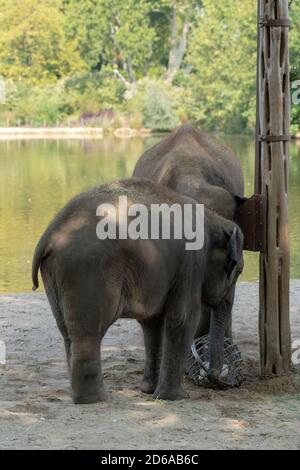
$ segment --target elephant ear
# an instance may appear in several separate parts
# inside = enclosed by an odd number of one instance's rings
[[[233,232],[229,235],[229,239],[227,245],[227,254],[226,259],[225,270],[228,280],[229,280],[232,274],[232,273],[238,262],[239,241],[238,234],[238,228],[234,226]],[[227,231],[226,234],[228,236]]]

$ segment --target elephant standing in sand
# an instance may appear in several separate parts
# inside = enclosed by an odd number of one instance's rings
[[[165,239],[160,236],[156,239],[107,238],[99,239],[96,234],[99,221],[98,208],[103,204],[119,211],[119,196],[126,196],[131,204],[138,204],[147,207],[164,204],[183,206],[189,203],[193,209],[196,205],[194,200],[145,179],[133,178],[97,188],[81,194],[69,202],[52,221],[38,243],[33,260],[32,275],[34,289],[38,288],[38,272],[41,271],[48,299],[65,343],[70,374],[73,402],[78,403],[92,403],[104,399],[104,392],[100,356],[101,341],[110,325],[120,318],[134,318],[141,323],[144,335],[146,354],[145,370],[141,388],[143,392],[153,394],[157,398],[174,400],[185,396],[181,383],[187,358],[199,321],[202,305],[212,309],[209,379],[217,384],[223,367],[223,348],[225,328],[231,309],[230,291],[243,267],[243,235],[235,223],[218,215],[209,209],[205,209],[204,244],[201,250],[186,250],[186,237]],[[174,222],[171,217],[171,234],[174,234]],[[152,222],[146,218],[145,223]]]

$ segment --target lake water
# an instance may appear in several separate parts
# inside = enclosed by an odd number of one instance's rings
[[[58,210],[74,195],[90,187],[107,181],[130,176],[136,161],[143,151],[156,143],[162,136],[151,136],[146,138],[119,139],[106,137],[102,140],[60,141],[0,141],[0,293],[26,292],[31,290],[31,260],[36,243],[49,222]],[[290,190],[290,224],[292,253],[291,262],[291,274],[293,278],[300,278],[300,226],[299,213],[300,191],[300,145],[293,142],[291,146]],[[240,159],[243,167],[246,183],[246,195],[250,196],[253,192],[254,164],[254,142],[250,137],[224,136],[223,140],[232,148]],[[258,279],[258,255],[253,253],[245,253],[245,269],[241,280],[253,281]]]

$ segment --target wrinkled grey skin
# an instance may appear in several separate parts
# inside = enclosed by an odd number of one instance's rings
[[[195,203],[194,201],[162,186],[156,185],[145,179],[133,178],[97,188],[76,197],[63,208],[48,227],[38,243],[33,260],[32,275],[34,289],[38,288],[38,273],[40,269],[50,305],[64,339],[70,375],[73,401],[77,403],[92,403],[105,399],[100,358],[101,340],[109,327],[119,318],[133,318],[139,321],[143,329],[146,353],[145,369],[141,390],[158,398],[173,400],[186,396],[181,385],[186,360],[201,314],[201,304],[206,302],[215,311],[212,331],[214,348],[211,349],[210,372],[211,380],[217,382],[223,365],[223,345],[225,325],[229,313],[227,296],[243,267],[242,251],[243,237],[237,225],[206,209],[204,246],[202,250],[188,252],[185,248],[185,239],[157,240],[99,240],[96,235],[96,226],[99,221],[95,211],[101,203],[115,204],[116,196],[127,195],[133,203],[152,204]]]
[[[198,202],[215,211],[220,215],[230,220],[236,220],[237,210],[240,204],[245,203],[244,192],[244,181],[240,162],[230,150],[213,137],[198,130],[186,123],[143,154],[138,161],[134,169],[133,176],[147,178],[157,183],[162,184],[178,192],[194,199]],[[211,313],[204,305],[196,336],[202,336],[209,332]],[[226,336],[232,337],[231,320],[230,314],[226,328]],[[231,296],[233,306],[235,286],[233,286]]]
[[[133,172],[133,176],[147,178],[157,183],[162,184],[191,198],[213,210],[227,219],[234,220],[239,203],[244,201],[244,181],[240,162],[230,150],[211,136],[193,128],[190,124],[185,124],[143,154],[137,162]]]

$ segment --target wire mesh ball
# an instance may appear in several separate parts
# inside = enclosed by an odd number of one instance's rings
[[[187,361],[186,372],[189,378],[197,385],[211,385],[207,377],[209,366],[209,335],[206,335],[194,340],[191,347],[191,352]],[[218,380],[220,386],[229,387],[239,387],[244,380],[241,370],[242,368],[242,360],[241,353],[237,346],[228,338],[224,338],[224,362],[221,374]]]

